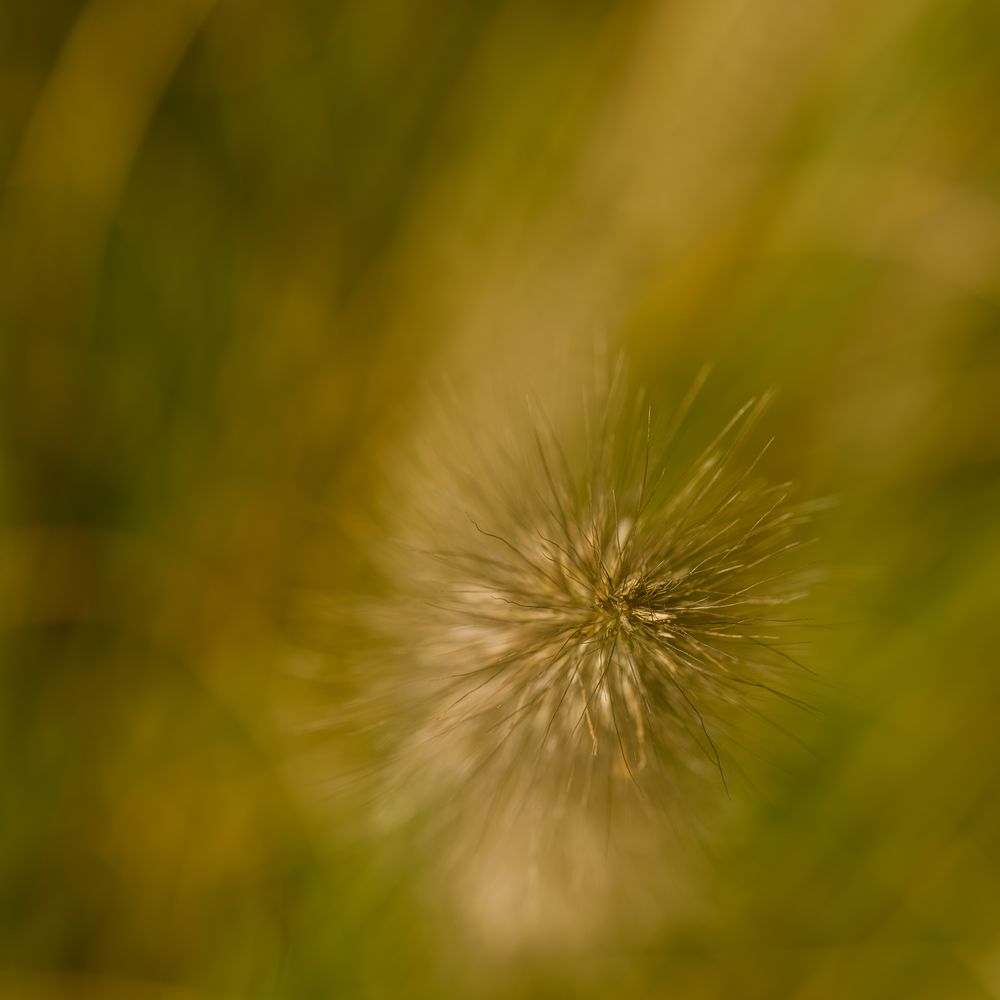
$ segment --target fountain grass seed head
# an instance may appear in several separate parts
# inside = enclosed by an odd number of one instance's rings
[[[639,883],[646,877],[635,865],[665,830],[695,829],[706,789],[725,793],[731,770],[741,767],[734,747],[746,720],[763,718],[768,698],[796,702],[787,679],[797,668],[781,648],[781,607],[800,594],[801,582],[786,566],[804,510],[789,504],[789,484],[769,484],[757,473],[761,455],[743,447],[766,401],[752,400],[736,413],[694,460],[681,464],[670,454],[695,390],[664,427],[640,393],[629,389],[621,365],[601,387],[586,391],[580,408],[555,416],[534,403],[494,423],[456,422],[453,407],[416,456],[400,505],[402,543],[388,566],[393,585],[382,615],[396,740],[383,793],[398,808],[405,802],[438,834],[449,872],[468,909],[494,938],[551,935],[574,938],[606,914],[629,866]]]

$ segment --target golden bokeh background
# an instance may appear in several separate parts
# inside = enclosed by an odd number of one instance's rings
[[[0,8],[0,434],[0,788],[0,995],[16,998],[486,996],[981,998],[1000,997],[1000,138],[1000,10],[992,0],[706,0],[702,2],[263,0],[49,0]],[[715,366],[698,422],[714,430],[746,399],[771,387],[769,470],[838,503],[817,528],[816,561],[828,571],[810,610],[823,623],[803,655],[841,694],[798,726],[812,753],[790,754],[768,795],[734,802],[716,853],[647,938],[615,937],[584,955],[475,960],[415,888],[420,861],[394,844],[344,834],[357,825],[324,794],[359,748],[301,728],[310,706],[336,713],[338,631],[346,601],[370,585],[369,523],[387,461],[419,420],[426,383],[444,372],[462,384],[544,382],[567,347],[586,352],[600,339],[624,350],[637,377],[669,411],[705,361]]]

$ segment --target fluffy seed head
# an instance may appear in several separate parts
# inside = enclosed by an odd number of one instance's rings
[[[788,484],[768,484],[756,473],[760,455],[742,446],[765,403],[752,400],[735,415],[694,461],[679,464],[670,451],[690,398],[663,428],[640,394],[628,391],[621,368],[601,390],[589,393],[580,412],[554,426],[553,418],[529,405],[523,425],[512,421],[506,433],[473,432],[463,443],[426,451],[409,483],[403,560],[397,554],[392,571],[404,577],[384,618],[390,635],[393,697],[405,724],[390,767],[397,801],[410,801],[447,831],[450,856],[468,855],[477,907],[510,913],[510,887],[520,878],[540,923],[580,922],[579,894],[565,891],[573,883],[591,900],[595,867],[605,870],[612,842],[630,851],[656,827],[685,825],[697,786],[726,787],[731,737],[771,697],[795,701],[783,688],[790,661],[777,645],[782,635],[778,608],[798,595],[795,580],[781,568],[803,514],[788,504]]]

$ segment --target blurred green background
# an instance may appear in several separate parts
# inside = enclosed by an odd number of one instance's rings
[[[0,5],[0,343],[2,347],[0,493],[0,995],[18,998],[488,996],[998,998],[1000,993],[1000,9],[993,0],[707,0],[703,2],[264,0],[51,0]],[[535,961],[470,960],[447,920],[422,906],[399,846],[351,836],[322,787],[353,748],[299,732],[310,708],[337,711],[336,608],[367,584],[366,536],[349,528],[373,508],[387,449],[403,446],[426,379],[443,370],[516,382],[544,364],[540,344],[557,337],[584,350],[599,336],[625,349],[641,379],[668,410],[705,360],[716,366],[700,421],[714,429],[748,396],[779,387],[764,430],[778,436],[769,469],[839,503],[822,521],[815,558],[830,571],[810,610],[825,624],[802,655],[846,693],[797,729],[815,753],[793,754],[766,797],[735,803],[717,855],[650,936]]]

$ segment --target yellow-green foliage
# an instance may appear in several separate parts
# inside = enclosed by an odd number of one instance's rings
[[[1000,597],[1000,144],[1000,12],[994,0],[671,2],[376,0],[52,0],[0,4],[0,996],[23,998],[461,996],[983,998],[1000,994],[1000,748],[997,602]],[[743,403],[774,388],[775,397],[731,462],[733,489],[753,465],[737,527],[770,508],[769,483],[795,482],[795,498],[837,500],[805,530],[812,547],[784,555],[789,571],[824,569],[794,605],[740,609],[726,629],[784,650],[752,678],[811,706],[750,698],[720,679],[705,618],[678,627],[667,556],[729,531],[708,500],[679,525],[684,476]],[[607,691],[600,710],[567,678],[562,755],[541,775],[497,751],[460,751],[469,732],[485,748],[522,704],[539,707],[509,738],[543,748],[556,676],[527,647],[556,615],[576,615],[594,650],[574,658],[582,686]],[[627,439],[596,436],[609,461],[588,460],[558,386],[581,400],[581,358],[599,341],[629,359]],[[470,612],[469,671],[519,648],[518,669],[482,718],[448,709],[466,690],[427,687],[459,652],[452,626]],[[676,478],[642,528],[622,508],[642,506],[647,407],[668,422],[705,363],[714,368],[663,464]],[[523,819],[479,850],[466,827],[502,776]],[[614,790],[613,828],[553,817],[551,802],[579,804],[588,768]],[[447,551],[451,523],[459,561],[445,565],[391,552],[421,510],[436,519],[430,548]],[[455,383],[466,443],[435,437],[431,406],[444,375]],[[704,771],[695,782],[651,765],[654,742]],[[538,832],[562,846],[557,865],[525,867]],[[727,717],[702,727],[669,677]],[[764,517],[757,553],[783,544],[782,506]],[[594,530],[570,496],[597,476]],[[671,833],[645,836],[646,803],[656,796]],[[486,624],[485,592],[546,609],[504,607]],[[510,924],[530,884],[535,923]],[[454,461],[484,492],[452,489]],[[672,632],[669,654],[648,638],[652,622]],[[524,493],[512,453],[539,488]],[[434,739],[453,720],[465,736]]]

